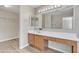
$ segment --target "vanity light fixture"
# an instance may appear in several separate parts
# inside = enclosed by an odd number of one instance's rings
[[[45,8],[46,11],[49,9]]]
[[[40,10],[37,11],[40,13]]]
[[[61,5],[57,5],[57,7],[61,7]]]
[[[57,8],[57,5],[55,5],[54,8]]]
[[[38,10],[38,13],[46,12],[47,11],[55,9],[62,7],[61,5],[54,5],[52,6],[51,6],[44,8],[40,10]]]
[[[51,5],[51,9],[54,9],[53,5],[52,7]]]
[[[48,7],[48,10],[52,9],[50,8],[52,7]]]
[[[48,11],[48,8],[47,9]]]

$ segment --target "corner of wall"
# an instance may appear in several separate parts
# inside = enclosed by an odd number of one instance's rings
[[[19,46],[19,49],[22,49],[28,46],[30,44],[27,44],[23,46]]]

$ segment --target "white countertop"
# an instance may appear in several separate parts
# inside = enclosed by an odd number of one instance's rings
[[[75,33],[68,33],[58,32],[54,32],[41,30],[40,31],[36,30],[30,30],[27,32],[34,34],[46,36],[59,38],[67,39],[68,40],[79,41],[78,38],[77,38]]]

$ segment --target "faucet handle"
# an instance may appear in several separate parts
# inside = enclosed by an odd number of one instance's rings
[[[39,28],[39,30],[42,30],[42,28]]]

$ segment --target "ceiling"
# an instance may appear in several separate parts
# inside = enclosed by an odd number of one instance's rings
[[[43,5],[29,5],[34,8],[37,8]]]
[[[5,7],[4,5],[0,5],[0,10],[8,11],[11,12],[15,13],[19,13],[19,5],[10,5],[10,7]]]
[[[19,6],[21,5],[7,5],[11,7],[5,7],[5,5],[0,5],[0,10],[3,10],[15,13],[19,13]],[[41,6],[42,5],[29,5],[33,8],[37,8]]]

